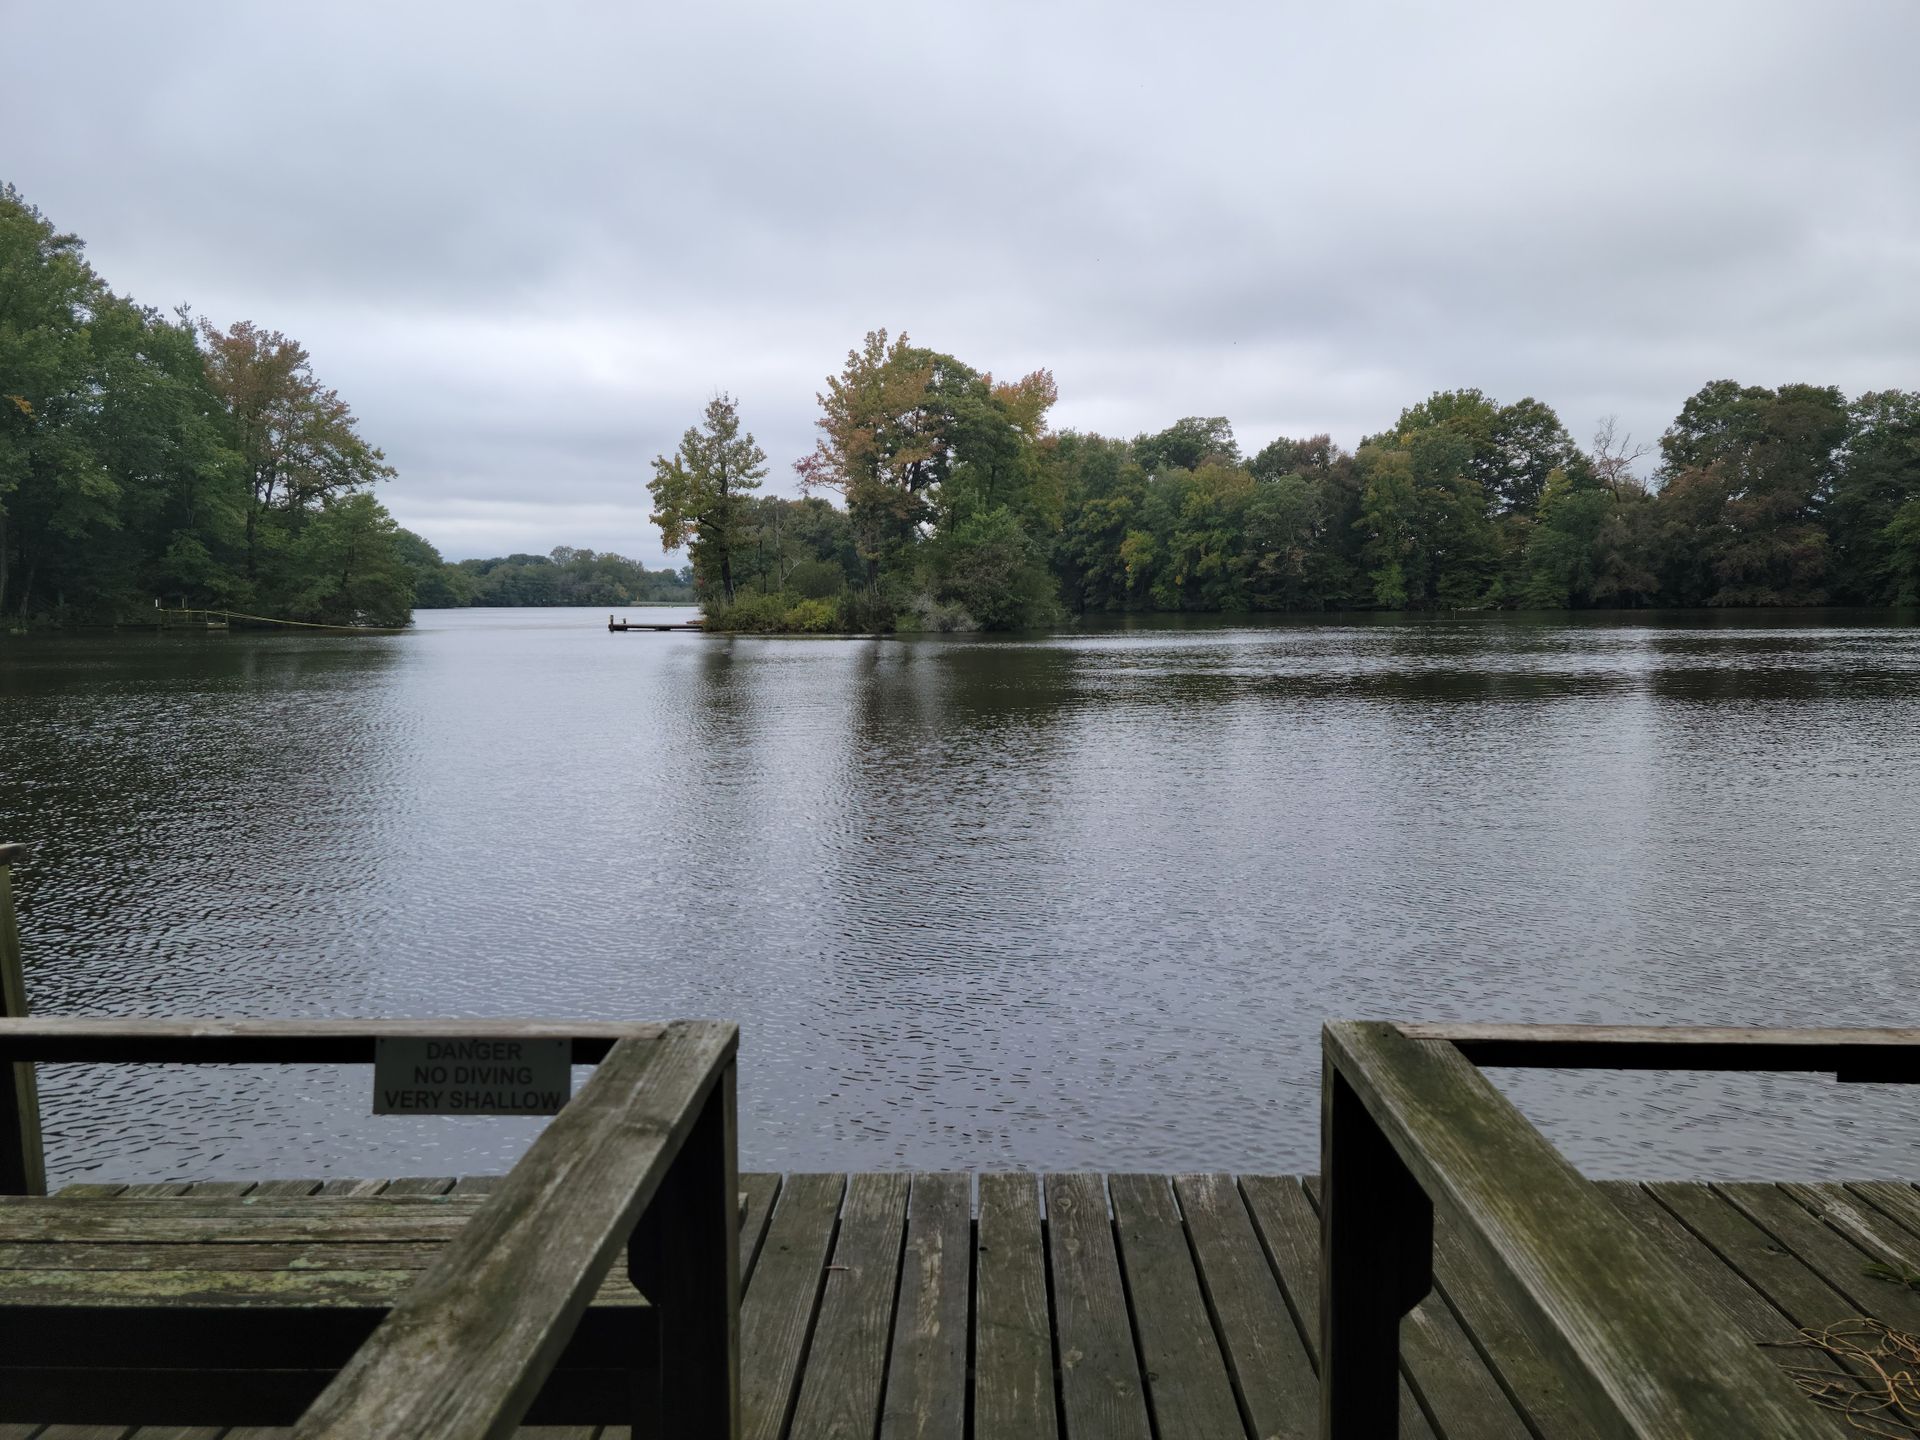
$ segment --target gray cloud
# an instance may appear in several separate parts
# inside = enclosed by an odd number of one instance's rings
[[[866,329],[883,324],[1005,375],[1049,365],[1061,384],[1057,422],[1129,435],[1190,413],[1229,414],[1246,444],[1325,428],[1349,444],[1436,387],[1547,399],[1582,436],[1606,413],[1650,440],[1697,385],[1716,376],[1871,387],[1920,385],[1920,116],[1907,73],[1920,44],[1920,12],[1899,0],[1833,4],[1416,5],[544,6],[16,6],[0,110],[8,179],[89,246],[111,283],[154,304],[188,302],[221,323],[246,317],[299,336],[401,470],[387,503],[453,556],[572,543],[659,556],[645,513],[645,464],[726,387],[774,459],[777,488],[809,444],[814,391]]]

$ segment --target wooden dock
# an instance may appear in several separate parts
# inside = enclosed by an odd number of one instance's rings
[[[741,1331],[745,1440],[967,1440],[1308,1440],[1317,1433],[1319,1223],[1315,1180],[1273,1175],[858,1174],[743,1175]],[[1920,1292],[1867,1275],[1874,1262],[1920,1271],[1920,1190],[1902,1182],[1848,1184],[1603,1184],[1660,1264],[1696,1283],[1753,1342],[1791,1342],[1797,1331],[1866,1316],[1920,1334]],[[1428,1440],[1590,1440],[1596,1432],[1466,1246],[1442,1224],[1435,1249],[1435,1290],[1402,1324],[1403,1435]],[[495,1181],[440,1179],[68,1187],[63,1195],[212,1197],[404,1194],[482,1197]],[[262,1440],[285,1430],[0,1426],[0,1440]],[[522,1430],[546,1440],[627,1440],[624,1427]],[[1814,1351],[1767,1350],[1792,1364],[1831,1365]],[[1814,1411],[1834,1436],[1860,1436],[1842,1416]]]
[[[630,620],[625,618],[617,619],[610,615],[607,627],[610,632],[644,631],[663,632],[681,631],[688,632],[700,632],[705,628],[700,621],[681,622],[659,622]]]

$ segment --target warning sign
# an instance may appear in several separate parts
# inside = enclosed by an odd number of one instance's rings
[[[381,1038],[376,1041],[374,1114],[444,1115],[553,1115],[565,1105],[571,1094],[570,1041],[563,1039],[419,1038]]]

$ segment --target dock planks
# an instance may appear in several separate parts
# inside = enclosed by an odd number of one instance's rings
[[[1306,1440],[1317,1433],[1317,1182],[1282,1176],[1047,1175],[915,1175],[744,1175],[741,1179],[742,1381],[750,1440],[1216,1440]],[[1602,1191],[1646,1237],[1649,1251],[1690,1278],[1757,1343],[1864,1314],[1920,1331],[1920,1294],[1865,1275],[1870,1261],[1920,1268],[1920,1191],[1908,1183],[1736,1184],[1607,1182]],[[1525,1328],[1499,1302],[1472,1250],[1442,1227],[1436,1238],[1435,1289],[1403,1326],[1402,1435],[1417,1440],[1593,1440],[1593,1434]],[[379,1194],[449,1196],[484,1193],[488,1179],[425,1178],[400,1180],[72,1186],[73,1192],[142,1203],[181,1200],[185,1219],[200,1198],[279,1197],[298,1206]],[[0,1440],[276,1440],[287,1431],[66,1426],[0,1426]],[[523,1440],[629,1440],[624,1427],[523,1430]],[[1821,1364],[1813,1352],[1791,1351],[1797,1363]],[[1833,1415],[1833,1435],[1859,1434]]]

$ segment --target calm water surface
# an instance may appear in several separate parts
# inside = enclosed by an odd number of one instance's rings
[[[1725,1023],[1920,1023],[1920,628],[1830,615],[1157,626],[1022,640],[791,641],[605,632],[603,611],[423,612],[414,632],[390,638],[84,636],[0,646],[0,835],[39,847],[19,876],[31,997],[49,1014],[736,1016],[742,1024],[742,1159],[752,1167],[1313,1168],[1317,1142],[1317,1027],[1325,1016]],[[63,1178],[491,1171],[515,1156],[538,1122],[370,1117],[370,1071],[47,1069],[49,1160]],[[1506,1082],[1552,1137],[1594,1174],[1920,1174],[1920,1096],[1775,1077],[1533,1075]]]

